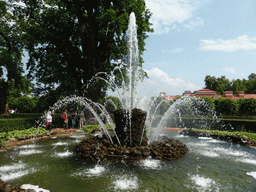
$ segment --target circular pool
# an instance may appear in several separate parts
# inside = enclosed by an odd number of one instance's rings
[[[37,185],[41,188],[46,189],[52,192],[89,191],[256,191],[256,150],[248,147],[208,138],[199,138],[184,136],[176,134],[164,134],[167,136],[179,140],[188,146],[189,150],[185,156],[180,159],[172,161],[164,161],[148,159],[135,162],[115,161],[107,162],[83,160],[74,151],[76,144],[82,140],[85,136],[72,136],[64,139],[54,139],[44,142],[20,146],[10,150],[0,152],[0,178],[4,181],[17,186],[21,186],[25,184]]]

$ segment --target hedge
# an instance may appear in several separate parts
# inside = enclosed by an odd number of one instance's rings
[[[13,114],[3,115],[5,116],[0,116],[0,120],[2,118],[6,119],[19,118],[33,118],[38,119],[44,114],[40,113],[11,113]]]
[[[205,101],[209,103],[211,107],[215,107],[215,109],[218,115],[233,116],[238,116],[236,115],[243,116],[255,116],[256,114],[256,99],[252,98],[242,98],[235,100],[237,99],[225,98],[214,98],[202,97]]]
[[[7,132],[15,130],[24,130],[33,127],[35,127],[37,123],[36,123],[34,118],[16,118],[14,119],[0,119],[0,132]]]
[[[36,121],[40,120],[43,114],[33,114],[35,113],[29,114],[24,113],[26,114],[16,113],[18,114],[11,114],[5,118],[0,118],[0,132],[3,132],[17,130],[21,130],[28,129],[32,127],[38,127],[39,125]],[[53,120],[52,124],[52,128],[59,128],[63,127],[63,121],[61,118],[61,114],[53,114],[52,116]]]
[[[210,129],[230,131],[243,131],[252,132],[256,133],[256,120],[250,119],[252,120],[242,119],[220,119],[214,120],[211,118],[201,118],[190,116],[186,116],[181,118],[178,117],[174,118],[176,117],[169,118],[165,121],[163,126],[168,127],[174,127],[189,128]],[[156,127],[160,121],[162,117],[158,117],[152,124],[152,127]]]

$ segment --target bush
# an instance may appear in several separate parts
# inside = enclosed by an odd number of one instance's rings
[[[256,99],[251,98],[249,99],[239,99],[238,104],[239,102],[239,115],[256,115]]]
[[[38,97],[30,97],[26,96],[22,96],[18,98],[16,98],[14,99],[9,101],[9,108],[12,109],[17,109],[18,112],[23,113],[28,113],[37,112],[37,107]]]
[[[13,119],[0,119],[0,132],[7,132],[15,130],[24,130],[29,128],[30,127],[37,127],[37,123],[36,123],[34,118],[17,118]]]
[[[119,98],[112,96],[108,96],[108,97],[100,101],[101,104],[105,106],[106,110],[111,114],[113,114],[114,110],[115,112],[115,106],[117,110],[118,109],[122,108],[122,104],[120,100],[119,99]]]
[[[22,137],[24,135],[33,135],[46,133],[49,131],[47,131],[43,128],[29,128],[31,129],[23,130],[15,130],[7,132],[4,132],[0,133],[0,142],[7,141],[12,138],[17,138],[15,139]]]
[[[100,125],[86,125],[82,128],[85,132],[90,133],[93,131],[93,130],[101,128],[100,127]],[[108,124],[105,125],[107,129],[112,129],[110,125]]]
[[[198,129],[194,129],[194,131],[202,132],[207,133],[211,133],[219,135],[224,136],[230,135],[238,137],[243,137],[250,140],[255,141],[256,141],[256,133],[241,132],[239,131],[234,132],[230,132],[215,130],[206,130]]]
[[[218,114],[226,115],[230,115],[233,116],[237,115],[239,108],[239,106],[237,100],[233,99],[221,98],[216,98],[214,104],[215,102],[215,110],[216,110]]]
[[[215,107],[215,98],[205,97],[200,97],[202,98],[207,102],[212,109],[216,108]]]

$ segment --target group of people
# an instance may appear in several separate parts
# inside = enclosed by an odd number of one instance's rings
[[[70,115],[72,123],[70,124],[72,124],[72,128],[75,128],[76,120],[77,116],[80,116],[79,123],[79,128],[81,129],[85,124],[85,119],[84,112],[82,111],[78,114],[73,111],[71,115]],[[66,109],[62,115],[63,122],[63,126],[64,128],[68,128],[68,116],[67,111]]]
[[[71,121],[72,127],[73,128],[75,128],[76,124],[77,115],[78,116],[80,117],[79,122],[79,127],[80,129],[85,125],[86,121],[85,115],[84,111],[82,111],[78,114],[73,111],[72,114],[68,115],[67,112],[67,110],[66,109],[62,115],[61,114],[61,118],[63,121],[63,127],[64,129],[68,129],[69,119],[70,118],[72,122]],[[46,129],[51,131],[52,127],[52,115],[51,111],[48,110],[45,115]]]

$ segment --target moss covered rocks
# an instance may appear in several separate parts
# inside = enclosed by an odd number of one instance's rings
[[[100,138],[96,136],[91,137],[77,144],[76,148],[76,152],[86,159],[91,159],[96,160],[100,159],[104,161],[111,160],[124,160],[131,161],[145,159],[150,157],[154,159],[165,160],[172,160],[177,159],[185,155],[188,150],[186,145],[177,140],[166,138],[168,137],[162,137],[160,141],[151,144],[147,146],[128,146],[116,144],[111,143],[111,142],[104,138]]]

